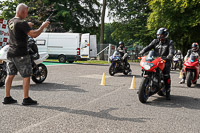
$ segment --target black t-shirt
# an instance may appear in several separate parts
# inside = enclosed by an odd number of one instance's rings
[[[22,56],[28,55],[27,44],[28,35],[27,34],[31,29],[27,22],[26,21],[19,18],[12,18],[9,22],[8,26],[9,30],[10,37],[9,42],[10,47],[9,48],[8,52],[7,57],[11,57]]]

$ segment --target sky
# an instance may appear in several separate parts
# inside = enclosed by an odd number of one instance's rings
[[[111,21],[108,16],[108,13],[109,11],[107,7],[106,9],[105,22],[105,23],[109,23],[113,22],[111,18]],[[103,4],[103,0],[99,0],[101,4]]]

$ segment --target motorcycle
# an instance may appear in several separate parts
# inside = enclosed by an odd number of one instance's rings
[[[109,68],[109,74],[112,76],[114,76],[115,73],[124,73],[122,74],[127,75],[131,72],[130,65],[128,62],[125,66],[125,61],[124,63],[123,59],[118,51],[115,51],[111,57],[109,58],[111,62],[111,64]]]
[[[47,59],[49,55],[45,52],[41,52],[40,54],[39,52],[39,59],[35,60],[32,60],[32,73],[33,71],[32,78],[33,82],[38,83],[43,83],[47,76],[47,69],[45,65],[41,63],[43,62],[43,61]],[[1,64],[0,65],[0,87],[2,87],[4,85],[7,74],[6,69],[6,62],[10,62],[9,61],[7,58],[7,54],[9,46],[10,45],[7,45],[3,47],[0,51],[0,60],[2,60],[5,62]]]
[[[172,69],[176,70],[178,67],[180,71],[182,68],[182,64],[183,62],[181,58],[177,56],[174,56],[173,59],[173,65]]]
[[[196,84],[197,83],[197,79],[199,78],[200,67],[199,66],[199,57],[198,53],[196,53],[192,52],[190,56],[186,58],[186,60],[184,64],[184,68],[187,84],[188,87],[191,87],[192,84]]]
[[[166,90],[163,88],[165,88],[163,72],[162,72],[165,67],[165,62],[167,62],[160,57],[158,56],[157,55],[154,51],[150,51],[147,56],[144,56],[138,59],[141,59],[140,64],[140,65],[142,69],[142,77],[143,77],[139,87],[138,96],[141,103],[146,103],[149,97],[157,93],[160,96],[165,96],[166,94]]]

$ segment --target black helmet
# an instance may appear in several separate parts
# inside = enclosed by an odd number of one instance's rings
[[[124,48],[124,42],[120,41],[119,44],[120,48],[122,46],[120,46],[121,44]]]
[[[192,44],[192,49],[193,51],[197,51],[199,48],[198,42],[197,44],[196,42]]]
[[[181,50],[179,50],[178,49],[177,54],[181,54]]]
[[[168,29],[164,28],[160,28],[157,32],[157,38],[160,39],[164,39],[168,38],[169,34]],[[164,36],[161,36],[162,35]]]
[[[28,44],[34,44],[35,42],[35,40],[31,37],[29,37],[28,40]]]
[[[120,45],[124,45],[124,42],[120,41],[119,44]]]

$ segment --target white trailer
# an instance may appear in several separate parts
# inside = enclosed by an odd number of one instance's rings
[[[73,63],[74,61],[81,60],[86,60],[92,57],[96,57],[95,53],[97,53],[96,40],[96,35],[90,35],[89,33],[85,34],[75,33],[43,33],[35,39],[38,46],[39,52],[46,52],[49,54],[49,58],[51,58],[58,59],[60,63],[61,62],[63,63],[67,61],[70,63]]]

